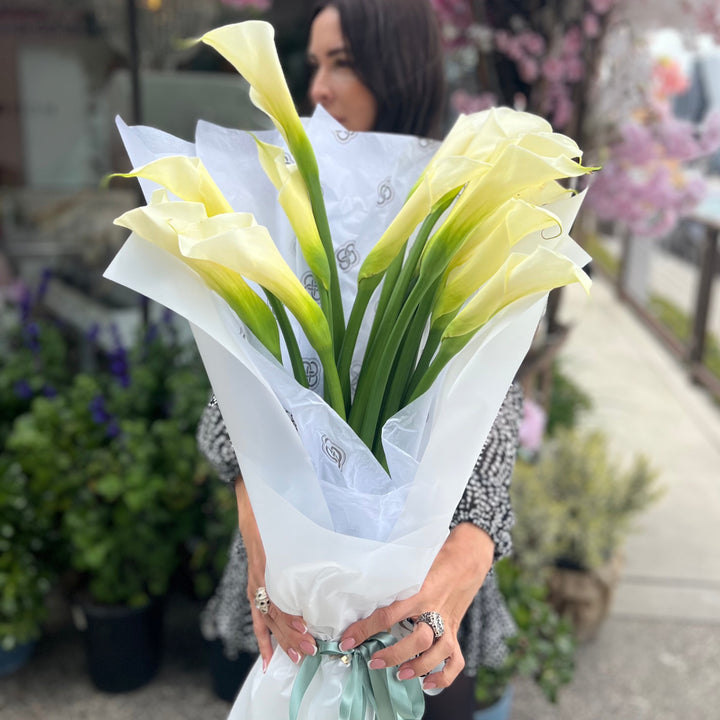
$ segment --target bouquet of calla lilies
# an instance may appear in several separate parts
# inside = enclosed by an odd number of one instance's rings
[[[250,83],[250,99],[271,118],[276,130],[249,134],[199,123],[194,145],[151,129],[119,127],[136,169],[123,176],[140,178],[150,202],[115,221],[134,232],[105,275],[170,306],[190,321],[236,451],[265,546],[269,597],[283,610],[302,615],[318,638],[335,639],[349,623],[418,588],[446,535],[450,519],[502,399],[531,342],[549,290],[578,281],[587,289],[591,283],[581,268],[589,259],[568,235],[583,198],[560,182],[592,171],[579,163],[580,148],[537,116],[502,108],[460,117],[442,145],[405,136],[347,132],[319,108],[310,120],[298,118],[277,57],[271,25],[254,21],[218,28],[200,38],[230,61]],[[237,718],[287,718],[288,689],[298,669],[278,650],[267,673],[253,672],[235,706]],[[329,660],[318,671],[324,681],[310,685],[298,717],[337,718],[337,709],[321,710],[323,693],[342,695],[343,675]]]
[[[518,299],[577,281],[588,287],[588,278],[570,259],[555,251],[568,230],[551,208],[570,194],[558,181],[590,172],[575,160],[582,153],[570,138],[553,132],[546,121],[533,115],[500,108],[460,118],[410,191],[403,207],[364,259],[357,277],[357,292],[346,326],[334,249],[313,148],[293,104],[274,48],[272,27],[259,21],[221,27],[202,36],[202,41],[217,49],[251,84],[251,100],[270,116],[290,151],[256,139],[258,159],[275,188],[319,292],[319,306],[285,262],[266,227],[259,225],[251,213],[235,212],[198,158],[166,156],[125,175],[155,181],[180,200],[171,200],[165,191],[153,195],[150,205],[127,213],[116,221],[186,262],[231,306],[245,325],[278,361],[282,362],[280,333],[285,344],[296,381],[309,386],[298,343],[286,311],[291,312],[320,359],[324,380],[324,398],[383,462],[380,431],[386,420],[429,388],[445,366],[499,310]],[[355,392],[351,388],[350,369],[360,328],[372,296],[383,282]],[[247,283],[248,279],[262,288],[263,297]]]

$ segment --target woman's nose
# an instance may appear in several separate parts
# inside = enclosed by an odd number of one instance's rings
[[[331,93],[326,71],[322,68],[318,68],[313,77],[310,88],[310,98],[314,105],[320,105],[325,106],[330,99]]]

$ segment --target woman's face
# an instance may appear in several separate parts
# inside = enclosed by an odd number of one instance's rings
[[[309,46],[307,54],[309,66],[314,70],[309,93],[312,101],[315,105],[319,104],[343,126],[352,131],[369,131],[374,128],[377,115],[377,102],[370,90],[363,84],[353,69],[353,59],[342,33],[339,10],[332,6],[326,6],[315,18],[311,26]]]

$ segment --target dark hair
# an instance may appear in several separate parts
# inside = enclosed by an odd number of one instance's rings
[[[378,113],[374,129],[379,132],[402,133],[437,138],[442,137],[445,91],[442,47],[436,18],[428,0],[328,0],[319,2],[314,8],[312,20],[327,6],[335,7],[339,13],[342,33],[349,46],[355,72],[378,102]]]

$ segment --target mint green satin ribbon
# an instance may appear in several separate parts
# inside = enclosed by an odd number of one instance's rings
[[[370,670],[367,664],[374,653],[395,643],[395,639],[390,633],[380,633],[373,636],[356,648],[348,651],[340,650],[338,642],[317,641],[318,653],[314,656],[305,656],[291,691],[289,720],[297,720],[302,700],[324,656],[337,656],[339,662],[344,656],[349,667],[349,675],[344,685],[340,703],[338,720],[365,720],[368,703],[373,707],[377,720],[421,720],[425,707],[424,696],[419,678],[399,682],[396,677],[396,669]]]

